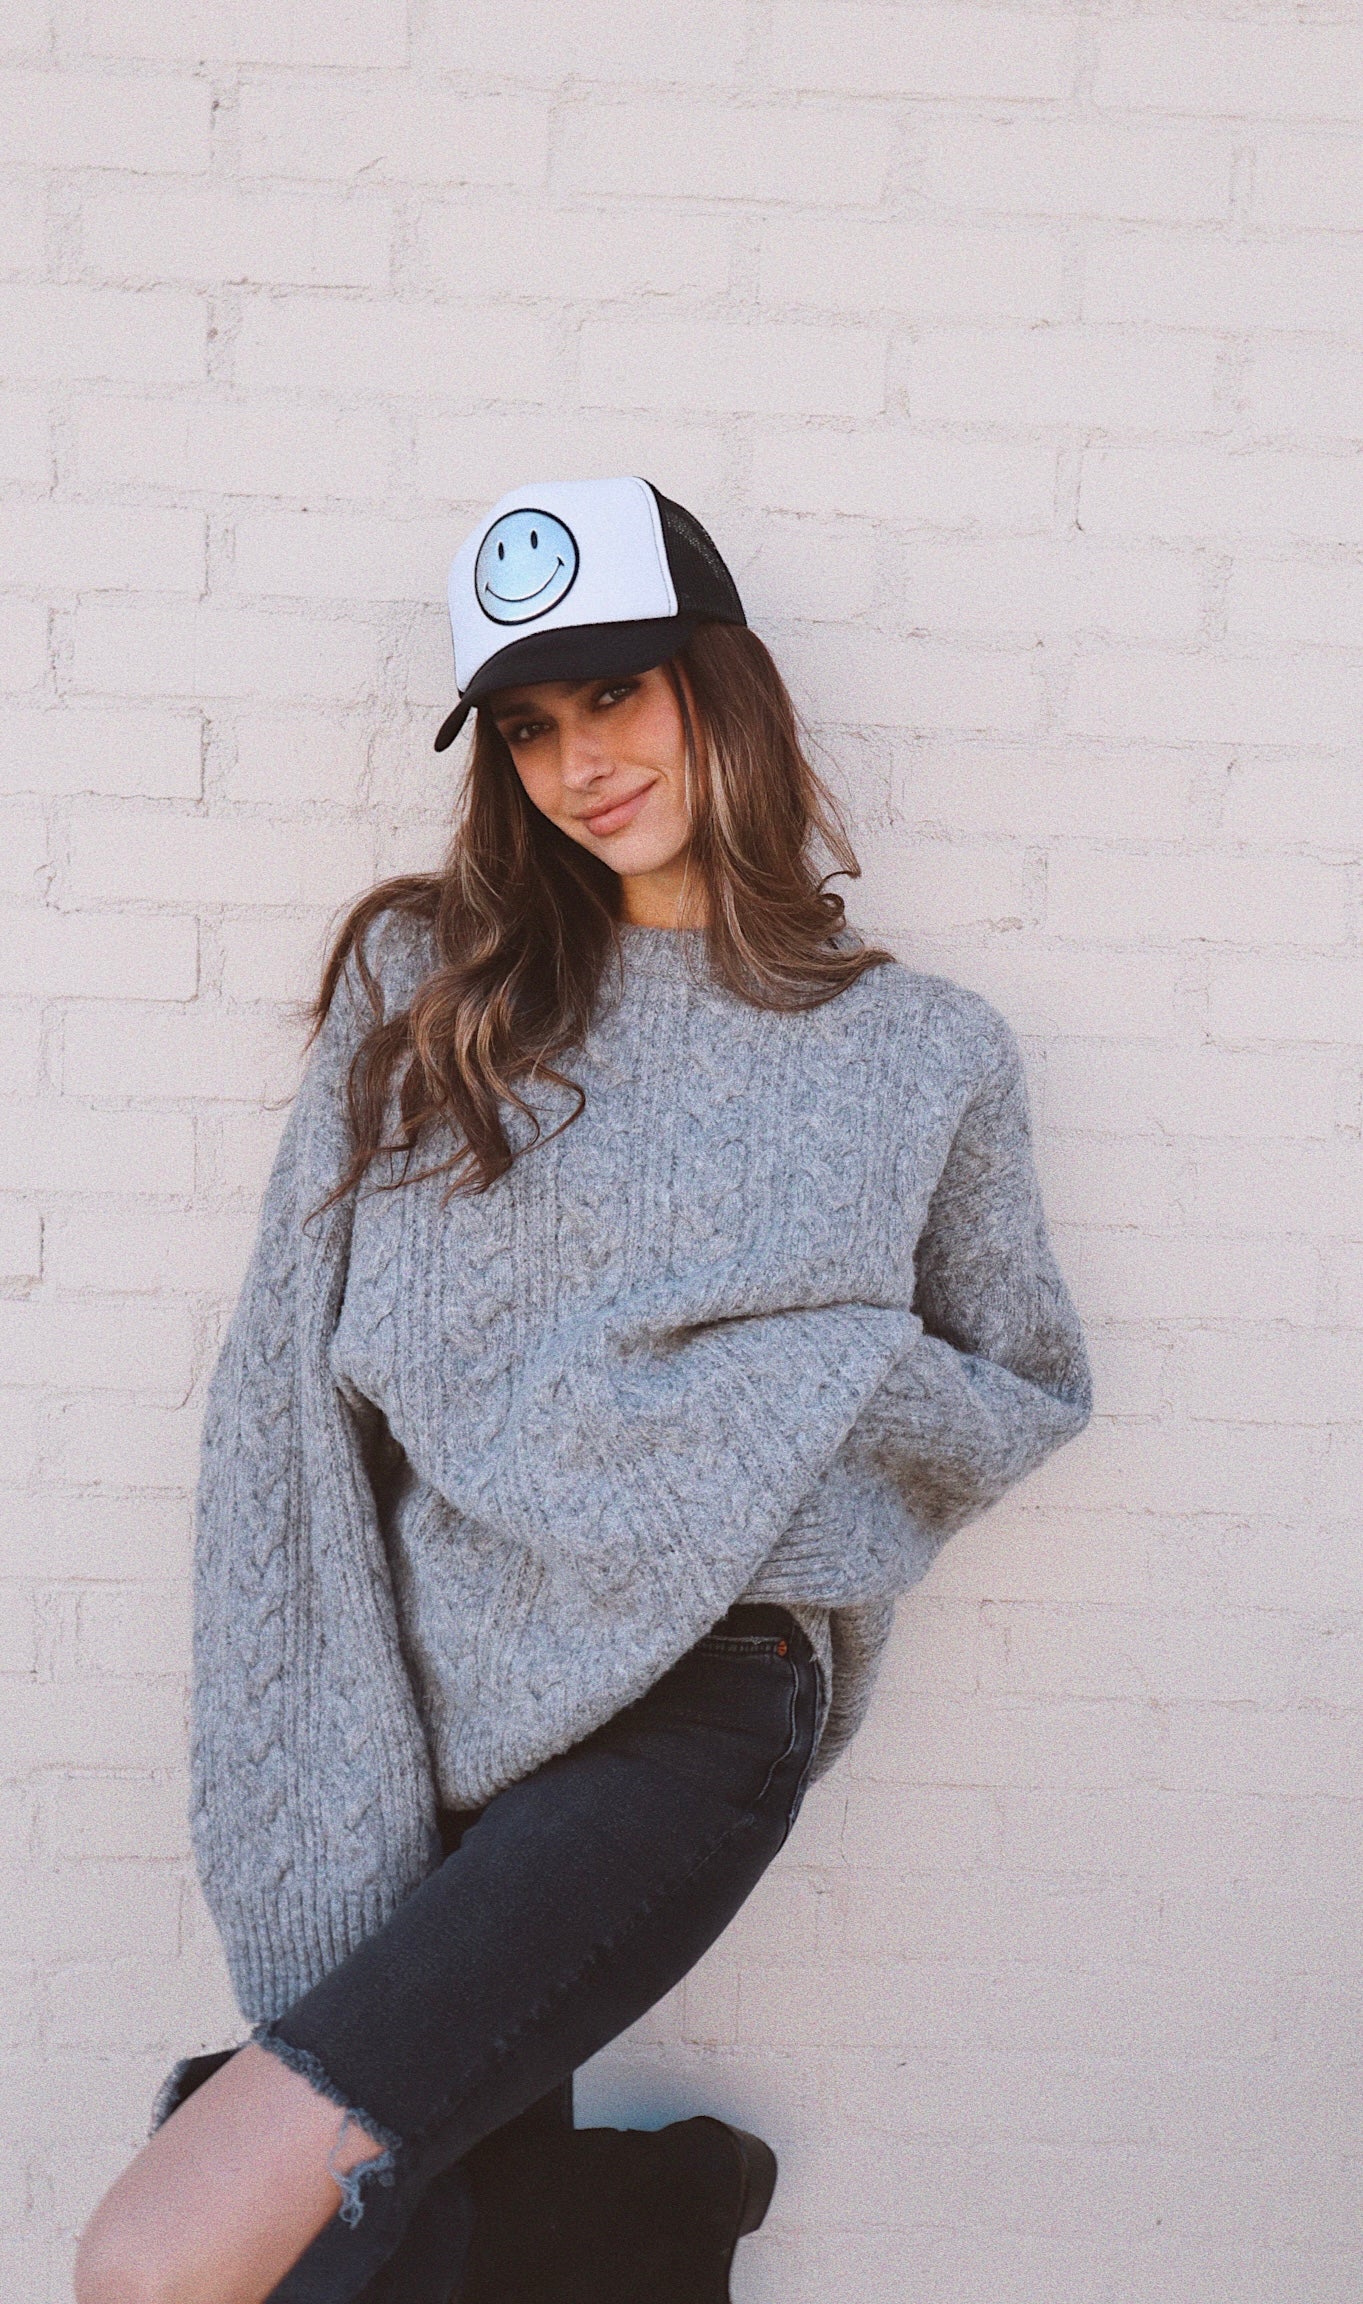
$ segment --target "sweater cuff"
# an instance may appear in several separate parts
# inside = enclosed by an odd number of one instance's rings
[[[219,1923],[234,1992],[243,2015],[254,2025],[280,2016],[388,1921],[402,1899],[378,1881],[358,1890],[328,1891],[323,1881],[305,1898],[295,1885],[239,1899]]]

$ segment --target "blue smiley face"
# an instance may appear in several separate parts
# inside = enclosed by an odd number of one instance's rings
[[[535,509],[518,509],[502,517],[490,528],[479,549],[474,570],[475,595],[481,608],[490,619],[502,624],[521,624],[546,614],[563,600],[577,575],[579,560],[578,549],[571,531],[556,517]]]

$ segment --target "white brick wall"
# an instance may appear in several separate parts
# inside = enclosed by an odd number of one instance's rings
[[[938,6],[903,0],[99,0],[7,0],[0,32],[0,1063],[7,1100],[0,1219],[0,1921],[7,2115],[0,2276],[5,2304],[62,2304],[72,2232],[140,2133],[170,2058],[237,2035],[183,1829],[189,1498],[204,1377],[242,1266],[298,1043],[285,1004],[309,986],[330,911],[383,870],[437,856],[450,786],[429,739],[450,695],[444,564],[478,506],[527,473],[644,470],[713,524],[851,802],[865,867],[853,913],[912,960],[981,986],[1023,1034],[1055,1237],[1093,1339],[1100,1403],[1089,1433],[948,1551],[905,1605],[871,1723],[748,1908],[699,1972],[583,2081],[588,2117],[728,2108],[779,2142],[787,2177],[738,2292],[787,2304],[1354,2304],[1363,2286],[1357,2058],[1363,1708],[1363,1023],[1358,866],[1363,833],[1363,24],[1352,0]]]

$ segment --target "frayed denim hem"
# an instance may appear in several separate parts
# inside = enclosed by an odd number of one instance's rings
[[[363,2186],[369,2181],[391,2189],[396,2179],[396,2155],[402,2148],[402,2139],[360,2108],[352,2106],[315,2054],[280,2037],[273,2029],[273,2020],[264,2020],[251,2029],[251,2041],[277,2057],[287,2067],[308,2081],[317,2093],[340,2109],[342,2117],[328,2156],[327,2170],[341,2193],[340,2221],[353,2229],[364,2215]],[[357,2127],[377,2148],[376,2155],[346,2172],[335,2166],[335,2158],[348,2128]]]
[[[152,2108],[148,2135],[153,2135],[180,2105],[183,2085],[195,2061],[193,2057],[184,2057],[178,2060],[159,2089]]]
[[[237,2053],[235,2049],[195,2054],[179,2059],[161,2086],[153,2105],[148,2133],[150,2138],[201,2085]]]

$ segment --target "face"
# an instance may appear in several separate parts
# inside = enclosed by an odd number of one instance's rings
[[[667,674],[660,668],[630,677],[586,683],[546,682],[498,691],[487,705],[530,801],[562,831],[621,875],[626,894],[625,917],[639,919],[667,913],[680,894],[690,833],[685,786],[686,742],[681,712]],[[674,917],[656,917],[653,924],[676,925]]]

